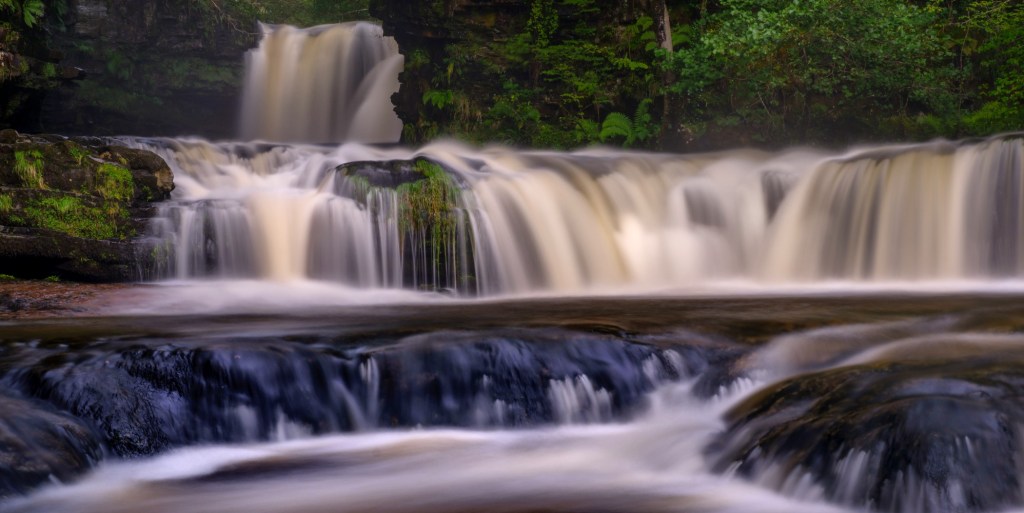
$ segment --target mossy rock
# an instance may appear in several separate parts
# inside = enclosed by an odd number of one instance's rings
[[[145,273],[138,269],[150,267],[145,261],[138,263],[136,255],[149,254],[135,247],[145,243],[133,239],[143,232],[147,217],[151,216],[150,202],[166,199],[173,188],[173,176],[168,166],[159,156],[147,151],[112,145],[106,140],[89,138],[73,139],[53,135],[31,136],[5,130],[0,148],[0,231],[4,244],[0,251],[0,271],[20,275],[57,275],[65,278],[95,281],[120,281],[140,279]]]
[[[432,170],[435,166],[453,178],[455,175],[444,169],[442,165],[423,156],[408,160],[372,161],[359,161],[343,164],[337,167],[336,171],[342,176],[352,179],[363,180],[370,186],[396,189],[403,185],[418,182],[428,177],[423,170]]]
[[[130,202],[156,201],[166,199],[173,188],[173,174],[165,162],[158,156],[148,151],[112,145],[102,140],[85,138],[77,140],[54,136],[35,136],[15,135],[12,143],[0,143],[0,186],[76,192],[110,199],[111,187],[119,188],[122,192],[117,194],[119,200]],[[12,140],[11,134],[7,133],[4,140]],[[119,184],[111,184],[111,178],[118,180]]]
[[[419,272],[408,267],[403,280],[406,285],[427,289],[447,289],[456,281],[455,287],[468,292],[472,291],[470,284],[474,272],[465,267],[471,264],[458,261],[458,257],[447,250],[456,245],[458,223],[465,213],[461,207],[461,189],[465,187],[458,175],[441,164],[425,157],[417,157],[411,160],[365,161],[345,164],[335,169],[343,177],[341,194],[348,196],[364,207],[375,208],[368,200],[374,190],[384,189],[394,191],[394,200],[397,204],[397,225],[404,258],[408,261],[418,261],[426,263]],[[464,268],[456,273],[458,280],[453,280],[449,273],[457,267]],[[432,265],[435,273],[427,269]]]
[[[787,494],[819,495],[843,505],[885,511],[988,511],[1024,504],[1019,469],[1024,463],[1024,441],[1018,436],[1024,424],[1024,358],[1016,356],[958,358],[874,363],[839,368],[801,376],[775,384],[737,405],[726,416],[727,428],[706,451],[714,469],[720,472],[732,471]]]

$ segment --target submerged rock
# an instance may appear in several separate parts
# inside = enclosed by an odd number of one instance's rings
[[[392,335],[342,342],[323,337],[194,340],[180,343],[148,339],[120,342],[96,341],[69,353],[64,344],[42,343],[35,347],[8,345],[0,360],[0,382],[4,387],[49,403],[92,424],[113,453],[125,457],[148,455],[191,444],[254,441],[390,427],[443,426],[480,427],[518,427],[557,423],[584,423],[626,418],[643,406],[645,394],[661,383],[676,380],[706,368],[712,349],[688,346],[682,341],[673,348],[636,343],[615,336],[558,329],[495,329],[482,332],[439,331],[408,336]]]
[[[165,161],[151,152],[114,145],[99,139],[70,139],[58,136],[26,136],[7,130],[0,141],[0,272],[21,277],[43,277],[51,275],[89,281],[123,281],[140,279],[149,250],[135,238],[142,232],[150,214],[148,206],[150,202],[166,199],[173,188],[173,176]]]
[[[792,378],[771,386],[740,404],[727,414],[728,427],[707,453],[718,472],[733,472],[791,495],[808,498],[823,498],[843,504],[883,511],[988,511],[1022,504],[1020,468],[1024,461],[1021,431],[1024,421],[1024,360],[992,356],[964,361],[925,361],[865,363]]]

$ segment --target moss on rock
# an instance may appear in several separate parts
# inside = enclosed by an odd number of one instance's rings
[[[146,203],[166,198],[173,187],[173,176],[165,161],[150,152],[117,146],[100,139],[69,139],[57,136],[26,136],[5,131],[4,142],[0,143],[0,272],[22,275],[24,268],[32,268],[29,274],[96,281],[116,281],[139,278],[137,256],[149,253],[136,249],[134,237],[143,230],[149,210]]]

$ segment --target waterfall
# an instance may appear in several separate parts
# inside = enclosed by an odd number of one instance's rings
[[[351,143],[337,147],[169,140],[135,141],[160,153],[173,165],[178,186],[155,228],[167,245],[169,275],[184,279],[208,276],[281,280],[310,279],[334,281],[357,287],[451,289],[470,294],[680,289],[732,280],[767,284],[847,280],[860,281],[989,279],[1020,276],[1024,270],[1024,239],[1019,231],[1024,219],[1024,138],[1004,136],[982,141],[868,148],[837,155],[810,151],[771,152],[737,151],[700,155],[649,154],[596,149],[567,153],[515,150],[499,147],[475,149],[443,141],[417,150],[372,147]],[[373,185],[343,172],[342,163],[361,162],[373,169],[417,161],[437,163],[455,185],[451,228],[442,236],[404,222],[410,202],[403,187]]]
[[[384,37],[380,26],[363,22],[356,22],[303,29],[284,25],[262,25],[263,39],[258,47],[247,54],[240,132],[244,140],[256,140],[320,142],[358,141],[370,143],[397,142],[403,126],[394,111],[389,97],[398,90],[398,75],[404,62],[393,39]]]

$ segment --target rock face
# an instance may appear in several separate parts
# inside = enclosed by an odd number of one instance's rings
[[[8,129],[0,133],[0,273],[23,277],[43,277],[50,276],[91,281],[116,281],[137,280],[145,276],[148,247],[137,237],[143,233],[149,214],[149,203],[167,198],[173,187],[173,176],[165,162],[150,152],[114,145],[102,139],[69,139],[57,136],[24,136]]]
[[[76,80],[65,80],[44,95],[20,105],[21,115],[13,118],[0,115],[0,121],[25,131],[93,135],[200,135],[210,137],[228,137],[234,134],[241,89],[244,52],[256,44],[256,28],[215,10],[218,4],[210,2],[143,0],[70,0],[65,15],[51,27],[48,44],[57,70],[68,70]]]
[[[1019,428],[1024,420],[1024,389],[1020,378],[1023,367],[1019,354],[957,362],[879,362],[840,368],[789,379],[769,388],[734,408],[727,416],[728,427],[708,453],[717,471],[734,471],[757,482],[791,495],[823,498],[846,505],[884,511],[991,511],[1022,503],[1019,467],[1024,463]]]

